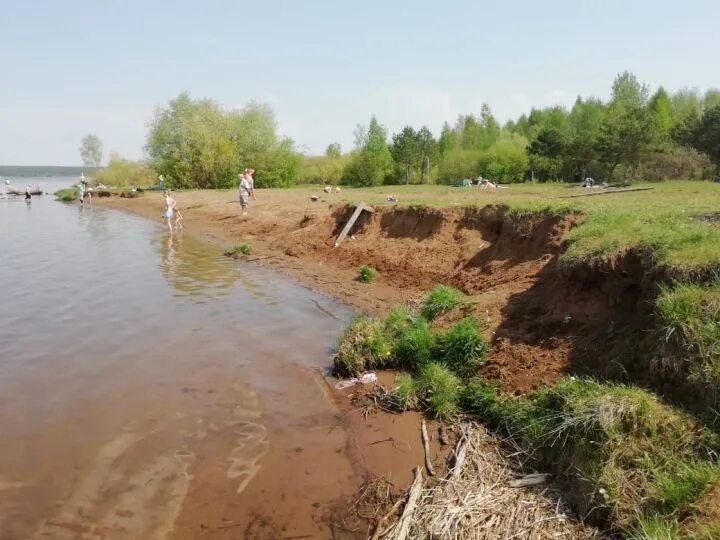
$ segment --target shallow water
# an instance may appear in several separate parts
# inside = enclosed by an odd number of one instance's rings
[[[102,208],[59,203],[47,194],[31,202],[0,200],[0,284],[0,449],[0,538],[195,538],[199,537],[260,538],[287,535],[327,536],[324,520],[337,498],[352,491],[358,483],[358,468],[348,450],[349,436],[343,420],[326,391],[319,371],[329,364],[328,353],[349,310],[260,266],[224,259],[218,247],[184,234],[169,236],[161,223]],[[68,184],[68,179],[21,180],[51,191]]]

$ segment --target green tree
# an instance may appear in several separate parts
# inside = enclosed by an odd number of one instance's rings
[[[671,101],[674,119],[679,123],[686,121],[690,117],[699,117],[702,111],[702,100],[697,89],[691,89],[687,88],[678,91],[671,96]]]
[[[649,107],[653,122],[657,140],[663,142],[668,140],[675,122],[672,109],[672,104],[668,95],[664,88],[660,87],[656,93],[650,98]]]
[[[601,123],[597,143],[600,156],[606,164],[608,176],[608,181],[612,180],[614,171],[619,164],[634,166],[638,163],[642,150],[652,139],[652,119],[646,106],[649,92],[647,85],[640,84],[632,73],[624,72],[617,77],[613,85],[612,99]]]
[[[344,173],[344,181],[349,184],[366,186],[382,184],[392,171],[393,161],[387,142],[387,131],[373,115],[366,130],[363,126],[358,126],[356,130],[356,149],[353,156]]]
[[[561,173],[563,166],[563,158],[566,147],[566,135],[555,128],[549,127],[541,130],[536,137],[528,147],[529,161],[533,176],[541,180],[555,180],[561,177]]]
[[[457,146],[457,134],[450,126],[447,122],[445,122],[441,131],[441,134],[438,143],[438,148],[440,156],[444,156],[451,150]]]
[[[425,125],[418,130],[417,135],[419,149],[422,157],[422,171],[421,178],[422,182],[429,182],[430,177],[431,165],[435,163],[439,156],[439,148],[438,141],[436,141],[431,132]]]
[[[422,159],[418,136],[414,129],[410,126],[406,126],[400,133],[393,135],[392,142],[390,149],[394,161],[404,169],[404,179],[406,184],[410,184],[411,171],[414,167],[418,167]]]
[[[720,175],[720,104],[711,108],[705,109],[701,117],[695,121],[691,120],[687,122],[683,136],[684,138],[684,143],[701,152],[707,155],[716,167],[716,174]]]
[[[79,150],[83,164],[87,167],[99,167],[102,162],[103,153],[101,140],[95,134],[87,134],[81,141]]]
[[[599,99],[590,98],[586,100],[578,97],[568,117],[568,127],[567,142],[565,148],[565,158],[571,170],[579,174],[579,179],[582,180],[588,176],[590,170],[598,157],[598,142],[601,123],[604,115],[605,107]]]
[[[704,110],[713,108],[718,105],[720,105],[720,89],[713,88],[706,91],[703,98],[703,108]]]
[[[325,153],[326,157],[334,159],[339,159],[342,155],[341,145],[337,142],[329,145],[328,146]]]

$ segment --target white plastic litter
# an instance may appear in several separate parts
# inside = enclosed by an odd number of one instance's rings
[[[369,372],[363,374],[358,377],[339,381],[336,385],[335,388],[339,390],[343,390],[353,386],[357,384],[368,384],[377,381],[377,375],[373,372]]]

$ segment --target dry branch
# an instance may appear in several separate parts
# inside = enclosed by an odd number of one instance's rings
[[[399,520],[396,525],[395,529],[397,532],[394,537],[394,540],[406,540],[413,518],[418,499],[422,491],[423,475],[420,467],[416,467],[414,480],[409,491],[407,503]]]
[[[435,476],[435,471],[432,464],[431,459],[429,447],[429,440],[427,432],[427,428],[425,419],[423,419],[421,425],[421,430],[422,440],[424,451],[425,465],[429,475],[431,476]]]

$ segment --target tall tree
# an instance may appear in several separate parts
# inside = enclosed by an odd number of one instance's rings
[[[457,134],[450,126],[447,122],[445,122],[441,131],[441,134],[438,142],[438,146],[439,152],[441,156],[445,156],[451,150],[456,147],[457,143]]]
[[[426,126],[422,126],[417,133],[418,144],[422,158],[422,169],[421,182],[429,182],[430,176],[431,164],[434,164],[438,157],[439,153],[439,148],[438,141],[436,141],[431,132]]]
[[[422,159],[418,136],[414,129],[410,126],[406,126],[401,132],[394,135],[390,149],[392,156],[396,163],[403,166],[405,174],[405,183],[409,185],[412,168],[419,166]]]
[[[95,134],[87,134],[81,141],[79,150],[83,164],[87,167],[98,167],[101,165],[103,156],[102,143],[100,139]]]
[[[684,132],[684,142],[698,151],[707,155],[716,166],[716,174],[720,176],[720,103],[711,108],[705,109],[701,117],[696,121],[689,120]]]
[[[662,142],[668,140],[672,128],[675,122],[672,109],[672,104],[668,95],[662,85],[655,94],[650,98],[649,107],[654,126],[654,130],[658,140]]]
[[[347,183],[366,186],[382,184],[393,168],[393,159],[388,146],[386,130],[373,115],[367,129],[360,125],[356,130],[356,138],[357,148],[344,173],[344,179]]]
[[[337,142],[329,145],[328,146],[325,153],[326,157],[334,159],[339,159],[342,155],[341,145]]]
[[[568,131],[566,149],[566,157],[570,163],[571,170],[579,174],[579,179],[584,180],[587,176],[590,169],[598,157],[598,139],[605,108],[602,102],[598,99],[590,98],[586,100],[578,97],[571,111],[568,120]]]

